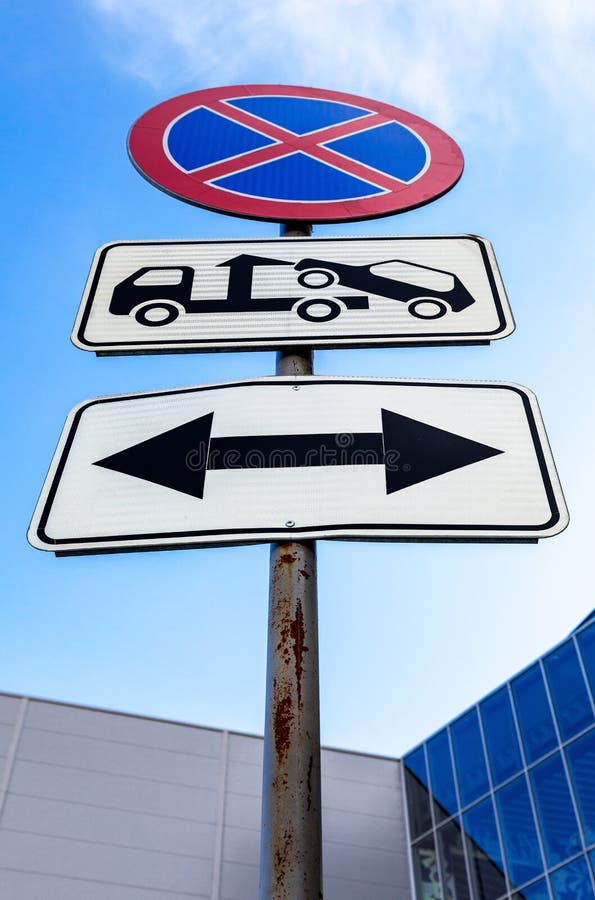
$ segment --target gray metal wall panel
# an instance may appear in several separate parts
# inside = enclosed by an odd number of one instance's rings
[[[206,858],[213,858],[216,825],[165,817],[90,806],[84,804],[8,794],[1,826],[6,829],[58,837],[78,839],[119,846],[183,854]]]
[[[44,874],[6,870],[0,870],[0,897],[4,900],[188,900],[189,895],[185,893],[162,891],[124,886],[106,882],[95,882],[84,879],[70,879]],[[192,900],[210,900],[210,894],[192,893]]]
[[[0,722],[6,724],[14,724],[16,721],[22,700],[20,697],[13,697],[2,695],[0,695]]]
[[[326,877],[336,877],[374,884],[391,886],[395,884],[400,861],[398,853],[353,845],[337,844],[324,840],[324,872]]]
[[[403,894],[396,891],[394,886],[376,885],[363,881],[352,881],[345,879],[324,877],[324,900],[411,900],[411,893]]]
[[[224,861],[255,865],[259,863],[260,838],[260,831],[255,829],[237,828],[229,826],[224,829],[223,854]]]
[[[262,767],[259,765],[249,764],[230,760],[228,765],[227,788],[229,792],[253,796],[260,797],[262,792]]]
[[[397,836],[394,829],[395,821],[381,817],[338,810],[328,809],[323,806],[322,816],[323,826],[323,834],[329,841],[388,850],[394,850],[398,845]]]
[[[385,759],[351,753],[344,751],[338,751],[323,749],[321,753],[321,770],[323,777],[328,776],[338,779],[344,779],[394,788],[398,786],[398,763],[394,760]]]
[[[29,727],[34,727],[46,730],[117,741],[208,756],[218,757],[221,748],[222,732],[209,729],[182,725],[143,718],[38,701],[31,701],[29,707],[25,724]]]
[[[19,759],[87,769],[95,771],[188,785],[194,787],[217,788],[219,763],[217,758],[193,755],[185,753],[99,739],[59,733],[25,727],[22,734],[19,747]]]
[[[11,793],[86,803],[92,805],[169,816],[211,823],[216,822],[217,795],[215,791],[153,782],[148,780],[105,774],[50,765],[16,760],[10,785]]]
[[[332,778],[327,776],[322,783],[322,804],[328,808],[344,811],[366,813],[391,819],[395,819],[399,814],[401,804],[397,801],[395,789],[369,784]]]
[[[229,733],[227,763],[222,732],[31,700],[12,773],[0,834],[0,900],[172,900],[186,897],[225,900],[253,900],[257,896],[261,805],[262,739]],[[325,899],[339,900],[410,900],[402,804],[400,762],[332,750],[322,751]],[[16,721],[19,699],[3,708]],[[221,877],[219,893],[212,894],[220,866]]]
[[[173,892],[200,893],[207,894],[210,888],[212,876],[212,861],[177,855],[103,845],[90,842],[76,841],[7,831],[3,831],[0,847],[0,868],[28,869],[57,876],[100,881],[108,880],[116,884]]]
[[[258,896],[259,878],[259,870],[258,865],[243,865],[231,862],[224,862],[222,868],[221,895],[220,900],[254,900]]]
[[[234,734],[229,735],[229,760],[254,764],[261,767],[263,759],[263,742],[261,738]]]
[[[227,825],[244,828],[260,829],[261,805],[260,798],[235,794],[227,794],[225,806],[225,821]]]
[[[397,789],[400,813],[399,817],[394,821],[392,830],[394,835],[395,845],[401,861],[395,880],[395,885],[398,890],[397,897],[408,898],[412,897],[411,892],[408,851],[408,838],[406,828],[405,815],[403,781],[403,765],[399,763],[396,767]]]
[[[0,723],[0,757],[5,758],[8,752],[14,733],[14,725],[8,724]]]

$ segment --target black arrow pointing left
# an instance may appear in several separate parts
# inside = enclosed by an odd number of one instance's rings
[[[155,436],[96,462],[98,466],[141,479],[202,499],[207,471],[255,468],[380,465],[385,469],[386,493],[390,494],[415,484],[498,455],[504,451],[382,408],[382,431],[377,433],[338,433],[211,437],[214,413],[210,413]]]

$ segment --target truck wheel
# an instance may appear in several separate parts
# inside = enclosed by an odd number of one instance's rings
[[[152,327],[157,327],[169,324],[175,320],[179,316],[179,311],[177,307],[166,302],[155,302],[144,305],[136,311],[134,316],[137,322],[142,325]]]
[[[303,319],[310,322],[324,322],[332,320],[340,315],[342,308],[337,302],[331,299],[321,298],[313,298],[301,303],[297,308],[298,315]],[[310,312],[310,308],[315,306],[328,308],[328,313],[321,315],[317,315]]]
[[[443,317],[449,310],[448,306],[441,301],[431,297],[415,299],[408,307],[408,312],[415,317],[420,319],[431,320]]]
[[[311,289],[322,289],[327,287],[334,283],[338,280],[336,274],[324,269],[310,269],[300,273],[297,277],[297,280],[300,285]]]

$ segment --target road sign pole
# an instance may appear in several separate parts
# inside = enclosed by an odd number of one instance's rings
[[[321,826],[319,681],[316,551],[315,542],[285,542],[271,545],[266,707],[264,750],[260,886],[260,900],[319,900],[322,896],[322,849]],[[309,375],[313,369],[313,352],[303,348],[290,348],[278,354],[276,375]],[[282,236],[308,236],[311,230],[309,224],[289,223],[281,227]]]

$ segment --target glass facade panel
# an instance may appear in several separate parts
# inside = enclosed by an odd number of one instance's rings
[[[470,900],[470,896],[460,827],[454,820],[439,828],[437,832],[443,888],[445,900]]]
[[[470,809],[464,816],[464,830],[467,840],[468,853],[477,900],[496,900],[506,892],[506,882],[492,799],[490,797]]]
[[[550,876],[554,900],[593,900],[595,895],[593,891],[586,860],[582,857],[557,870]]]
[[[567,747],[566,753],[585,836],[585,841],[587,845],[595,843],[595,730],[591,730],[587,734],[575,741]]]
[[[595,624],[576,635],[584,665],[590,685],[592,694],[595,695]]]
[[[573,641],[568,641],[545,658],[544,663],[562,739],[567,740],[593,722],[593,715],[588,694],[577,656]]]
[[[490,765],[494,786],[510,778],[521,770],[522,766],[521,756],[507,687],[506,686],[482,702],[480,708]]]
[[[453,743],[461,802],[464,807],[490,790],[477,713],[473,708],[469,713],[455,721],[451,731]]]
[[[413,839],[423,834],[432,827],[428,781],[424,750],[421,746],[415,751],[407,755],[404,760],[406,785],[408,801],[408,807],[411,835]]]
[[[509,874],[513,887],[535,878],[543,872],[543,867],[538,839],[525,776],[517,779],[496,793],[496,798]]]
[[[562,644],[501,688],[486,697],[406,757],[405,780],[412,833],[412,855],[417,887],[416,900],[595,900],[595,612]]]
[[[447,818],[457,812],[457,802],[455,784],[448,735],[445,729],[428,742],[427,747],[433,797],[435,801],[435,812],[437,821]]]
[[[511,685],[527,762],[532,763],[557,746],[557,739],[540,667],[536,664],[514,680]]]
[[[556,753],[534,768],[530,775],[533,788],[539,822],[548,866],[554,866],[571,857],[581,850],[581,844],[576,817],[573,806],[567,779],[560,753]]]
[[[544,878],[525,888],[520,892],[513,895],[513,900],[550,900],[550,896],[547,884]]]
[[[417,896],[418,900],[442,900],[438,871],[438,865],[433,836],[429,835],[413,846],[413,860],[415,875]]]

